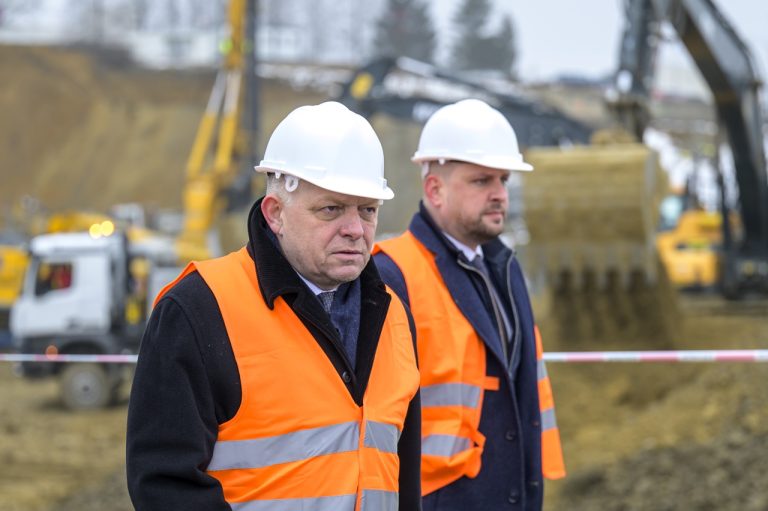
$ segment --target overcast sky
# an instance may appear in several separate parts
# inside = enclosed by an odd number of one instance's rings
[[[517,69],[522,80],[529,81],[551,78],[560,74],[586,74],[594,76],[603,76],[614,71],[617,64],[619,40],[623,26],[622,0],[495,0],[497,13],[505,12],[512,15],[516,28],[519,57]],[[716,4],[750,48],[764,80],[768,79],[768,0],[715,0]],[[660,64],[672,64],[682,67],[693,66],[680,43],[670,43],[661,51]],[[434,14],[438,23],[443,27],[450,28],[450,19],[460,0],[431,0]]]
[[[517,67],[519,78],[525,82],[547,80],[564,74],[603,77],[614,72],[617,65],[619,40],[623,27],[622,0],[491,0],[495,6],[494,21],[500,20],[503,13],[510,14],[514,19],[519,56]],[[760,75],[768,82],[768,0],[714,0],[718,6],[750,48]],[[706,89],[687,53],[679,42],[670,42],[663,46],[658,63],[656,87],[677,92],[695,92]],[[446,56],[450,42],[451,18],[462,0],[424,0],[430,5],[440,36],[440,56]],[[37,26],[55,25],[61,22],[67,0],[44,0],[44,4],[49,6],[47,20],[36,19]],[[386,5],[386,0],[379,0],[379,4]]]

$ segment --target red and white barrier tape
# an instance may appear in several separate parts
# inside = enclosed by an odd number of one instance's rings
[[[78,362],[101,363],[136,363],[138,355],[116,354],[111,355],[107,354],[96,354],[92,355],[86,354],[58,354],[54,355],[38,354],[0,354],[0,361],[15,362]]]
[[[670,351],[626,351],[584,352],[553,352],[544,354],[544,361],[549,362],[585,363],[596,362],[768,362],[768,350],[688,350]]]
[[[768,362],[768,350],[682,350],[678,351],[613,351],[549,352],[544,354],[544,361],[549,362],[583,363],[606,362]],[[35,354],[0,354],[0,362],[80,362],[103,363],[136,363],[138,355],[103,355],[59,354],[55,355]]]

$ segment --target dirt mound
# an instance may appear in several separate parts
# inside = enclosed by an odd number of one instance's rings
[[[184,164],[213,79],[212,73],[176,73],[151,72],[129,67],[112,67],[115,63],[80,50],[61,48],[0,46],[0,73],[6,78],[0,88],[0,108],[5,113],[0,119],[0,167],[3,177],[0,200],[4,204],[14,204],[24,195],[34,195],[49,211],[73,208],[106,211],[114,203],[133,201],[167,207],[179,207]]]
[[[640,452],[622,461],[621,465],[610,471],[587,471],[569,480],[564,491],[565,501],[570,502],[568,509],[575,511],[601,509],[605,511],[643,511],[716,510],[765,511],[768,507],[768,462],[764,450],[768,438],[768,434],[753,435],[737,429],[709,445],[701,445],[690,442],[666,449],[651,449]]]
[[[4,181],[0,193],[0,228],[12,207],[17,210],[23,196],[31,196],[39,200],[46,211],[91,210],[105,213],[116,203],[137,202],[149,210],[164,209],[181,210],[185,177],[185,165],[214,80],[214,71],[151,71],[135,67],[117,52],[86,48],[64,48],[0,46],[0,74],[6,78],[0,86],[0,173]],[[259,147],[263,149],[267,138],[281,118],[298,105],[322,101],[326,97],[316,92],[298,91],[274,80],[263,80],[260,89],[262,97]]]
[[[725,510],[765,509],[768,487],[765,483],[765,464],[760,447],[768,434],[768,396],[760,388],[768,376],[768,365],[756,363],[606,363],[602,364],[549,364],[569,476],[563,481],[549,483],[547,509],[590,510],[594,509],[649,510],[679,509],[696,510],[720,509]],[[699,313],[682,298],[677,337],[664,349],[707,349],[766,348],[768,344],[768,323],[765,309],[757,313],[747,306],[741,314],[731,305],[724,306],[728,314],[712,314],[710,309]],[[577,350],[601,349],[600,343],[589,345],[582,341]],[[562,349],[568,337],[551,339]],[[642,323],[645,319],[640,315],[634,323]],[[546,341],[546,321],[542,327]],[[622,349],[614,344],[608,349]],[[583,304],[582,313],[590,306]]]
[[[1,408],[0,419],[0,508],[4,511],[40,511],[48,509],[51,504],[71,497],[90,485],[98,484],[104,475],[123,468],[124,463],[127,390],[119,405],[102,410],[76,414],[63,408],[58,398],[58,391],[55,380],[41,381],[23,380],[15,376],[10,365],[3,363],[0,367]]]
[[[126,476],[124,468],[120,468],[107,476],[81,488],[76,494],[53,504],[47,511],[130,511],[134,510],[129,498],[126,485]]]

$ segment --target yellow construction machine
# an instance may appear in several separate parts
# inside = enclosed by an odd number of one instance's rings
[[[732,154],[739,201],[729,205],[721,192],[721,212],[711,212],[684,207],[675,226],[656,234],[660,202],[680,201],[681,197],[665,193],[664,175],[654,170],[657,165],[651,150],[636,142],[632,144],[613,143],[568,149],[528,151],[528,157],[539,171],[525,176],[526,204],[532,238],[552,248],[533,258],[553,268],[593,267],[599,275],[607,262],[624,276],[627,270],[639,269],[653,281],[652,259],[657,250],[669,278],[676,287],[715,288],[730,298],[753,292],[768,293],[768,189],[762,131],[763,127],[759,97],[760,80],[752,64],[747,47],[711,0],[630,0],[626,2],[626,26],[610,105],[627,133],[639,142],[650,119],[648,99],[660,22],[670,22],[710,88],[721,129]],[[628,235],[637,242],[632,249],[624,244]],[[639,255],[645,246],[645,256]],[[580,242],[587,242],[582,250]]]
[[[26,250],[22,244],[18,243],[4,243],[0,240],[0,315],[4,315],[0,322],[0,330],[7,328],[7,312],[20,293],[23,282],[24,273],[28,264],[29,259]]]
[[[250,201],[252,168],[255,160],[255,136],[257,124],[257,103],[253,51],[253,25],[255,21],[255,0],[230,0],[228,8],[230,36],[221,46],[224,56],[223,64],[218,73],[186,164],[186,182],[183,194],[184,212],[183,228],[176,241],[179,262],[184,263],[193,259],[203,259],[218,255],[222,251],[220,236],[216,223],[224,209],[240,209]]]
[[[681,213],[675,226],[670,229],[660,231],[656,237],[656,243],[660,256],[671,282],[680,289],[696,291],[713,289],[719,281],[719,266],[717,250],[722,246],[722,218],[719,213],[703,210],[689,210]],[[673,199],[677,197],[671,196],[666,199]]]

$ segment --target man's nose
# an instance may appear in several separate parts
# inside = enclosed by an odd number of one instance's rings
[[[496,179],[498,180],[494,180],[493,185],[491,191],[491,200],[506,201],[508,197],[508,191],[505,182],[500,179]]]
[[[347,208],[347,210],[341,219],[342,223],[340,229],[340,233],[342,236],[349,237],[353,239],[358,239],[363,236],[364,232],[363,223],[358,211],[357,208]]]

